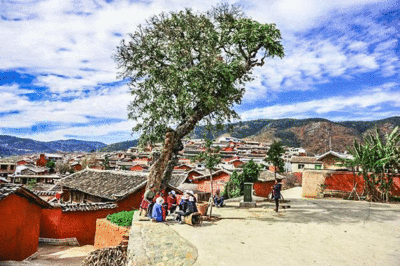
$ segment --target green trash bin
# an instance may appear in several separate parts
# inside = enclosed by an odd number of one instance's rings
[[[252,202],[253,187],[253,183],[244,183],[244,202]]]

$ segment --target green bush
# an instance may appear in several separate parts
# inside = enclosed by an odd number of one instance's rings
[[[121,226],[130,227],[132,224],[132,222],[134,211],[124,211],[116,213],[107,216],[107,220],[119,226]]]
[[[229,181],[227,183],[224,190],[223,195],[224,197],[233,198],[238,197],[244,195],[244,184],[245,182],[249,182],[253,183],[257,181],[260,174],[261,169],[260,168],[253,160],[248,161],[243,167],[243,171],[240,173],[236,172],[238,171],[233,171]]]

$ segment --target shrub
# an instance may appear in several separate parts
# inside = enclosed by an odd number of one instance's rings
[[[115,213],[107,216],[107,220],[119,226],[131,227],[133,218],[134,211],[123,211],[121,212]]]

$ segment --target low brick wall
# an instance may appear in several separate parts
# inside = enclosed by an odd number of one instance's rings
[[[130,227],[124,227],[116,225],[105,219],[98,219],[96,222],[96,228],[95,241],[94,245],[95,249],[101,249],[101,248],[117,246],[122,243],[124,239],[124,235],[129,234]]]

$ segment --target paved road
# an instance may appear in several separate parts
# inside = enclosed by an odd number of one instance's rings
[[[237,209],[238,203],[229,203],[226,208],[214,209],[213,213],[225,218],[215,223],[203,223],[202,227],[193,227],[176,224],[169,225],[198,249],[198,259],[195,265],[265,265],[269,264],[278,265],[400,265],[400,205],[372,204],[365,202],[356,202],[340,200],[320,200],[298,199],[291,195],[291,208],[283,210],[278,214],[273,211],[274,206],[270,203],[264,203],[253,209]]]

